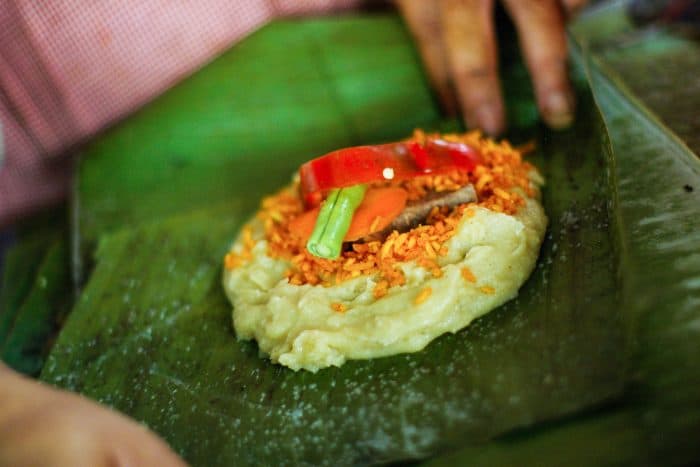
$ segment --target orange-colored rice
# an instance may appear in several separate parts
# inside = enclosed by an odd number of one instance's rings
[[[476,283],[477,280],[475,274],[474,276],[473,272],[466,266],[461,269],[461,274],[462,276],[467,282]]]
[[[397,265],[412,260],[432,273],[433,277],[440,277],[442,272],[437,262],[438,257],[447,253],[446,243],[455,233],[462,216],[474,216],[471,206],[475,205],[512,215],[525,204],[525,200],[514,189],[519,188],[530,196],[534,194],[527,174],[534,168],[522,159],[522,152],[506,142],[495,142],[474,131],[460,135],[442,135],[445,140],[465,143],[473,147],[481,154],[482,162],[470,173],[456,171],[441,175],[429,175],[399,182],[398,185],[407,190],[410,200],[419,199],[430,191],[446,191],[455,190],[470,183],[474,185],[479,202],[462,205],[454,209],[434,208],[424,224],[404,233],[394,231],[382,241],[356,242],[335,261],[316,257],[308,253],[302,240],[287,229],[288,222],[304,210],[297,186],[287,187],[276,194],[264,199],[258,217],[263,223],[270,256],[290,261],[291,265],[286,274],[290,283],[330,286],[361,275],[379,275],[373,294],[378,298],[386,294],[390,287],[405,284],[405,277]],[[251,232],[249,228],[243,232],[243,250],[238,253],[229,252],[224,259],[226,270],[236,268],[252,257],[251,250],[255,243],[251,236]],[[427,136],[418,129],[410,140],[421,141]],[[466,281],[476,281],[471,271],[461,272]],[[482,287],[483,293],[494,293],[492,288]]]
[[[344,313],[346,311],[346,307],[343,303],[337,302],[333,302],[335,303],[331,303],[331,309],[336,312],[340,313]]]

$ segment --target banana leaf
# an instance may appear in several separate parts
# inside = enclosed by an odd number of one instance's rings
[[[82,164],[78,192],[78,225],[83,245],[96,244],[95,266],[42,371],[44,381],[84,394],[128,414],[153,428],[193,465],[372,464],[421,459],[461,447],[484,443],[504,433],[606,407],[622,397],[629,372],[630,328],[620,307],[619,249],[614,232],[613,186],[606,169],[612,156],[601,117],[584,80],[579,79],[579,114],[573,129],[558,134],[536,126],[515,128],[539,141],[533,159],[549,180],[542,197],[551,222],[537,267],[517,298],[456,334],[442,336],[419,353],[355,362],[315,373],[294,372],[261,358],[254,343],[237,341],[231,327],[230,308],[220,287],[220,257],[262,194],[283,183],[300,161],[335,146],[396,138],[417,125],[438,126],[442,124],[405,30],[396,18],[383,16],[277,23],[265,28],[95,144]],[[508,64],[503,71],[518,91],[508,94],[524,123],[533,115],[522,64]]]
[[[6,340],[21,305],[26,296],[31,288],[34,277],[39,264],[47,248],[48,239],[50,235],[43,233],[38,233],[21,239],[17,244],[10,247],[5,256],[3,267],[2,287],[0,291],[0,346]]]
[[[26,375],[37,376],[41,370],[51,345],[55,332],[68,309],[72,299],[67,240],[64,234],[54,234],[46,252],[40,261],[30,289],[19,307],[10,326],[4,343],[0,345],[2,360],[9,366]]]
[[[631,340],[628,380],[624,402],[584,417],[577,417],[533,430],[513,434],[480,446],[465,448],[425,464],[435,467],[453,465],[625,465],[695,465],[700,458],[700,391],[700,364],[696,358],[700,316],[700,187],[700,162],[696,155],[650,111],[620,79],[619,75],[595,54],[586,53],[586,64],[592,88],[610,134],[613,150],[608,164],[613,188],[614,229],[620,252],[620,303]],[[576,55],[583,66],[581,50]]]
[[[700,102],[700,41],[671,26],[655,25],[639,28],[634,25],[628,16],[625,2],[605,2],[601,7],[592,9],[573,25],[572,30],[578,41],[586,45],[590,53],[606,67],[606,74],[614,78],[617,84],[621,83],[681,139],[696,154],[700,153],[700,120],[698,113]]]
[[[65,208],[55,208],[39,213],[32,217],[24,220],[14,227],[11,233],[11,243],[0,259],[2,267],[2,279],[0,283],[0,350],[13,329],[17,316],[28,296],[35,286],[41,270],[41,264],[54,242],[66,234],[66,223]],[[60,274],[65,275],[69,274],[69,266],[67,262]]]
[[[615,153],[621,155],[612,163],[619,241],[624,252],[620,266],[625,278],[622,284],[623,301],[637,343],[633,354],[635,390],[644,403],[640,411],[653,460],[671,465],[690,464],[700,460],[700,445],[697,441],[700,430],[700,364],[697,360],[697,344],[700,334],[700,204],[700,159],[623,85],[616,80],[603,63],[594,62],[590,73],[598,101],[619,149]]]

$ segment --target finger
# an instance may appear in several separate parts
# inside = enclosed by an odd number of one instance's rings
[[[96,466],[101,465],[112,466],[148,467],[156,465],[164,465],[176,467],[186,467],[186,465],[157,434],[123,414],[95,403],[80,395],[57,391],[52,397],[57,401],[66,401],[62,406],[71,408],[60,415],[67,418],[63,425],[67,431],[73,433],[68,437],[77,440],[73,449],[63,450],[63,454],[67,454],[69,459],[79,459],[87,466]],[[85,457],[84,445],[87,439],[92,448],[92,456]],[[74,466],[80,463],[71,461],[64,464],[68,466]]]
[[[445,50],[441,35],[440,10],[435,1],[423,0],[397,0],[397,5],[417,45],[429,78],[445,113],[452,115],[456,114],[456,99],[450,83]]]
[[[505,128],[504,107],[498,78],[496,46],[493,19],[493,0],[442,0],[440,4],[444,38],[451,75],[457,92],[458,99],[468,127],[480,127],[488,133],[497,134]]]
[[[566,11],[567,18],[572,18],[576,16],[587,4],[589,0],[562,0],[562,4],[563,4]]]
[[[567,51],[563,12],[557,0],[504,0],[507,8],[515,22],[524,56],[532,77],[538,106],[545,122],[552,128],[564,128],[571,125],[574,115],[574,96],[568,79],[567,66]]]
[[[83,419],[91,418],[95,432],[103,446],[103,452],[108,461],[105,465],[144,467],[159,465],[164,465],[176,467],[185,467],[186,465],[157,434],[140,424],[120,413],[87,401],[81,401],[81,407],[84,412]]]
[[[120,436],[120,441],[118,445],[113,444],[109,446],[105,446],[105,449],[113,448],[110,454],[110,462],[106,465],[111,465],[141,467],[146,467],[160,465],[165,465],[175,467],[186,467],[186,464],[160,439],[151,433],[144,430],[142,434],[123,431],[120,433],[114,432],[115,436]]]

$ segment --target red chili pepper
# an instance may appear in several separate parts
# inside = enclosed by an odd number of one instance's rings
[[[300,169],[301,193],[308,207],[316,205],[321,201],[323,193],[329,190],[359,184],[387,180],[403,180],[427,174],[443,173],[453,170],[472,171],[480,160],[479,154],[471,147],[463,143],[456,143],[438,139],[428,139],[424,145],[414,142],[403,142],[372,146],[360,146],[338,150],[312,160],[302,165]]]

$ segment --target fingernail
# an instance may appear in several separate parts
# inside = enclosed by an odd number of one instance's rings
[[[570,99],[562,92],[552,92],[547,96],[544,114],[544,119],[550,127],[557,129],[562,129],[570,126],[573,121],[573,106]]]
[[[483,131],[489,134],[494,135],[498,134],[501,130],[500,116],[497,107],[492,104],[484,104],[478,108],[476,112],[477,124]]]

